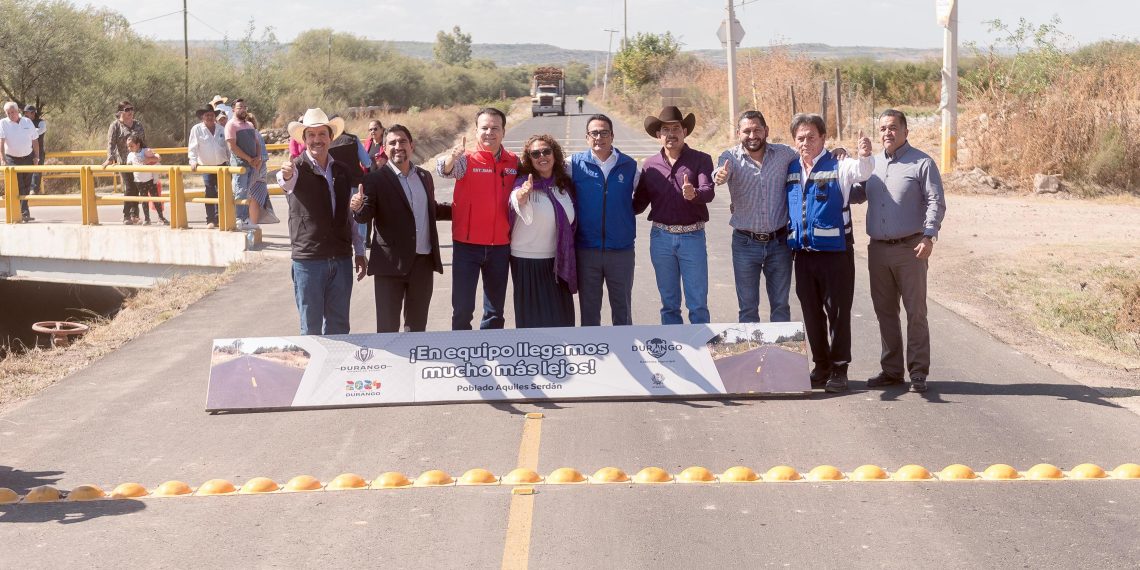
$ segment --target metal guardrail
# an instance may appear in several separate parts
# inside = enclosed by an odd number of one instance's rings
[[[228,166],[200,166],[194,171],[187,165],[156,166],[136,165],[125,166],[77,165],[39,165],[33,166],[4,166],[2,170],[5,189],[4,204],[4,218],[6,223],[12,224],[21,222],[19,202],[26,199],[30,206],[81,206],[83,225],[99,225],[98,205],[130,202],[164,202],[169,204],[169,219],[171,228],[186,229],[188,225],[186,203],[214,204],[218,206],[219,230],[228,231],[236,228],[236,206],[248,204],[248,200],[234,201],[232,189],[232,175],[244,173],[245,168]],[[144,172],[168,175],[168,195],[162,196],[128,196],[119,193],[96,194],[95,174],[105,172],[114,174]],[[47,173],[77,175],[80,182],[80,194],[50,195],[39,194],[19,196],[17,173]],[[218,179],[218,198],[206,198],[203,192],[186,192],[183,178],[188,175],[216,174]],[[273,195],[281,193],[280,188],[275,186],[270,188]]]

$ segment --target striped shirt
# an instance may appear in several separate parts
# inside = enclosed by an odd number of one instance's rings
[[[788,212],[786,190],[788,166],[798,159],[798,153],[788,145],[768,143],[762,163],[756,163],[742,146],[738,145],[723,152],[716,163],[722,168],[727,161],[732,161],[727,182],[731,200],[731,213],[730,224],[733,228],[758,233],[771,233],[788,226]]]

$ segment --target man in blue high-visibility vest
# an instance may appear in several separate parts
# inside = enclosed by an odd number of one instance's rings
[[[874,168],[870,139],[860,134],[858,145],[859,158],[838,160],[824,148],[827,129],[823,117],[813,114],[798,114],[792,119],[791,132],[800,159],[789,165],[787,183],[789,222],[788,244],[794,252],[794,269],[797,296],[801,305],[806,332],[815,366],[811,373],[812,387],[823,386],[827,392],[839,393],[848,390],[847,368],[851,360],[851,309],[853,298],[855,269],[849,199],[852,186],[869,178]]]

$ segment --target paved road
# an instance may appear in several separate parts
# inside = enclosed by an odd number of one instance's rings
[[[809,365],[806,356],[771,345],[765,345],[745,352],[716,360],[715,366],[730,393],[739,393],[744,391],[730,386],[739,386],[758,385],[767,387],[781,384],[781,379],[798,378],[802,381]]]
[[[589,472],[610,464],[632,472],[655,465],[674,473],[695,464],[720,472],[738,463],[762,471],[780,463],[806,470],[827,463],[848,471],[870,462],[891,470],[913,462],[934,470],[957,462],[980,469],[1002,462],[1024,469],[1045,461],[1067,469],[1088,461],[1110,468],[1140,458],[1140,418],[1118,403],[1133,391],[1104,396],[1022,356],[936,303],[929,308],[935,348],[931,392],[921,395],[893,390],[869,390],[857,379],[849,395],[708,402],[583,402],[537,405],[477,404],[209,415],[204,410],[212,338],[291,335],[297,328],[287,261],[276,255],[158,328],[43,393],[0,414],[0,485],[23,491],[38,484],[111,486],[132,479],[151,487],[174,478],[196,485],[219,476],[240,483],[259,475],[283,481],[303,473],[328,481],[344,471],[371,477],[387,470],[415,474],[434,468],[456,475],[477,466],[502,475],[521,464],[545,474],[565,465]],[[520,557],[533,568],[762,566],[1135,567],[1140,557],[1140,481],[1068,481],[1060,482],[971,482],[539,486],[535,496],[512,496],[507,487],[470,487],[0,506],[0,567],[224,566],[229,567],[384,565],[394,567],[491,568]],[[728,204],[723,193],[711,204],[710,296],[714,321],[734,321],[736,312],[728,250]],[[853,379],[877,372],[877,333],[861,261],[855,302]],[[640,223],[634,321],[657,322],[657,295],[647,252],[648,226]],[[584,117],[547,117],[519,124],[507,136],[514,142],[535,131],[582,133]],[[364,282],[353,297],[352,320],[357,332],[373,327],[372,287]],[[449,273],[438,279],[428,327],[441,330],[449,323]],[[636,128],[618,127],[618,145],[627,149],[648,138]],[[956,239],[951,215],[942,239]],[[526,412],[543,412],[544,420],[523,419]]]
[[[206,409],[217,409],[223,407],[244,407],[257,408],[287,407],[292,403],[305,370],[295,367],[249,355],[244,355],[212,367],[210,373],[210,383],[216,386],[216,392],[212,390],[210,394],[213,398],[207,401]]]

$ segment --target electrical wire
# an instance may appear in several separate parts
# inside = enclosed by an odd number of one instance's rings
[[[178,10],[173,12],[133,22],[128,25],[133,26],[139,24],[144,23],[163,18],[182,13],[182,10]]]

